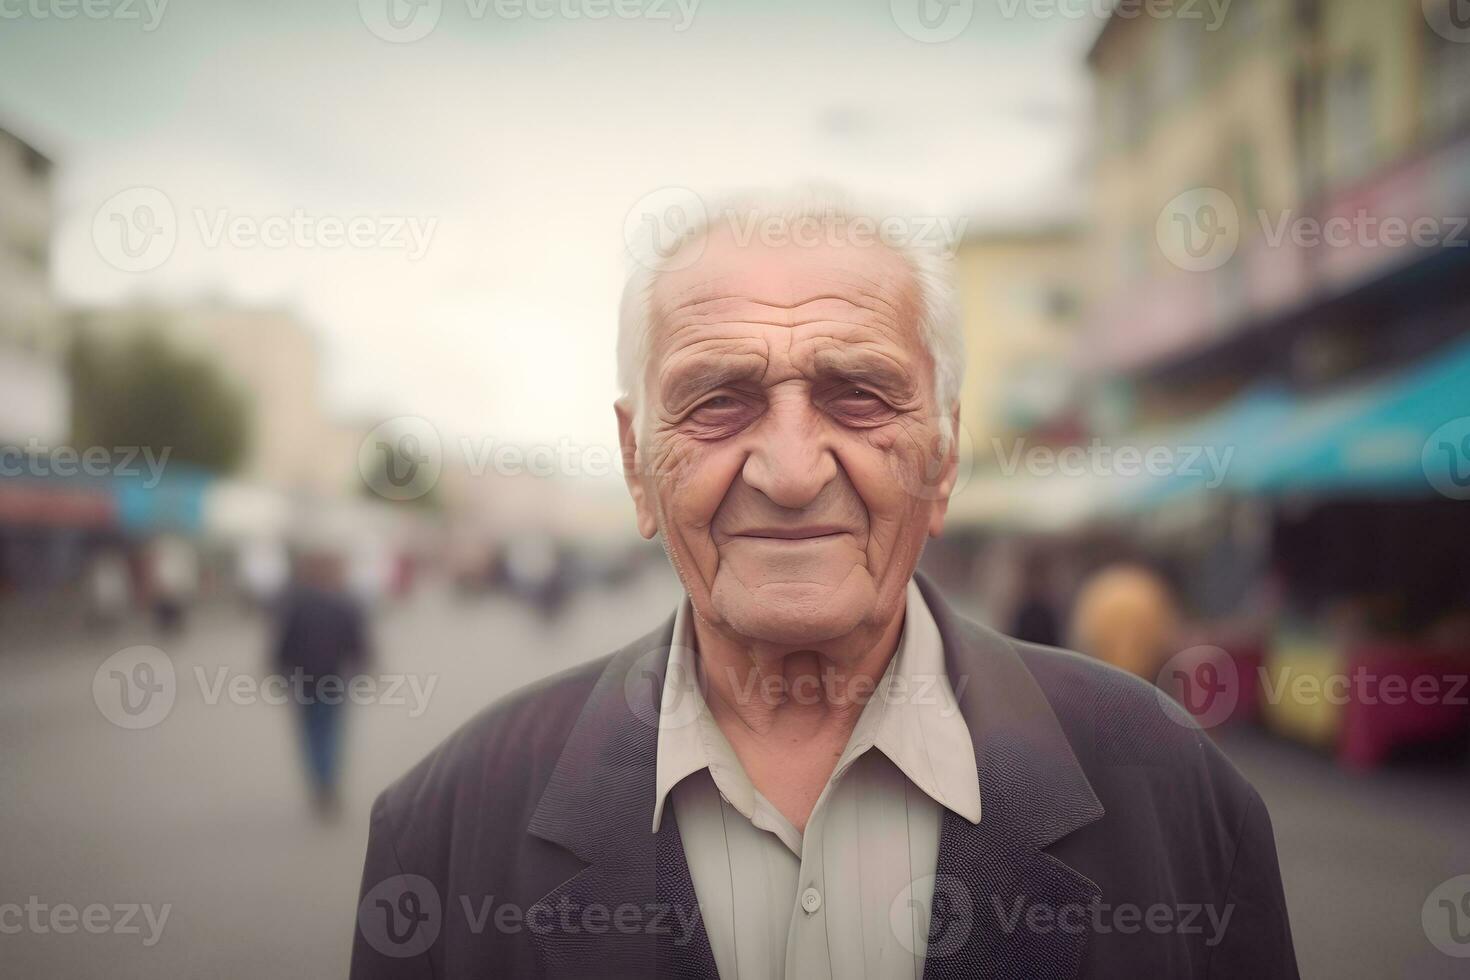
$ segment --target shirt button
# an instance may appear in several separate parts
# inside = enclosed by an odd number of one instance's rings
[[[815,888],[809,887],[802,892],[801,901],[802,908],[809,914],[814,914],[821,908],[822,900],[820,893]]]

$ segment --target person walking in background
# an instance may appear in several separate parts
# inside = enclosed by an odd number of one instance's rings
[[[1151,681],[1167,659],[1178,629],[1178,615],[1170,589],[1158,574],[1140,565],[1117,564],[1104,567],[1085,582],[1077,597],[1071,624],[1071,643],[1078,650],[1135,675]]]
[[[184,628],[188,610],[199,592],[200,576],[197,556],[192,544],[184,538],[173,535],[165,535],[155,540],[149,551],[152,595],[155,623],[161,634],[176,634]]]
[[[1022,592],[1017,606],[1010,635],[1027,642],[1054,647],[1061,645],[1060,628],[1055,604],[1051,593],[1048,569],[1044,560],[1038,556],[1032,556],[1026,563],[1023,571]]]
[[[325,819],[338,813],[341,758],[342,709],[350,682],[365,666],[369,656],[365,618],[360,607],[344,590],[342,563],[338,556],[322,553],[305,554],[299,562],[297,580],[279,605],[273,667],[288,678],[289,689],[296,693],[300,738],[315,811]],[[339,682],[323,684],[323,679],[336,677]],[[297,673],[304,675],[301,683],[294,680]],[[335,692],[334,696],[323,696],[323,690]]]

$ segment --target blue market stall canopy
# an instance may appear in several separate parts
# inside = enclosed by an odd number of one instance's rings
[[[1325,492],[1427,495],[1470,484],[1470,343],[1463,342],[1434,357],[1367,384],[1299,404],[1283,424],[1258,433],[1252,442],[1242,445],[1226,484],[1243,493],[1275,494]]]
[[[1178,426],[1131,440],[1137,454],[1147,457],[1152,453],[1162,453],[1160,460],[1167,460],[1166,467],[1147,467],[1119,488],[1114,505],[1126,511],[1149,510],[1196,492],[1227,489],[1242,456],[1248,454],[1264,433],[1280,428],[1293,413],[1295,401],[1277,384],[1253,388],[1192,424]]]
[[[1255,388],[1194,423],[1136,436],[1128,442],[1139,453],[1160,452],[1177,465],[1167,473],[1151,468],[1119,484],[1110,509],[1126,512],[1147,511],[1205,490],[1267,496],[1313,493],[1425,496],[1439,493],[1470,500],[1470,342],[1461,342],[1429,358],[1376,379],[1319,397],[1295,397],[1276,385]]]

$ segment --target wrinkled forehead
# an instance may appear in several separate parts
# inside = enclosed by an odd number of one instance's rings
[[[698,253],[691,263],[687,253],[676,256],[683,267],[670,270],[657,277],[650,298],[650,347],[656,350],[671,331],[686,332],[701,325],[720,326],[726,331],[741,323],[796,326],[823,321],[876,330],[893,343],[920,349],[918,292],[912,269],[903,256],[881,244],[773,244],[741,239],[737,232],[718,225],[703,240],[684,246]]]

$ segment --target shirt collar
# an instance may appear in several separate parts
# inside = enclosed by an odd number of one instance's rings
[[[868,704],[864,708],[834,772],[834,779],[871,747],[879,749],[925,794],[975,825],[980,821],[981,807],[976,760],[969,730],[948,677],[939,629],[916,584],[911,579],[906,594],[905,623],[899,646]],[[721,790],[742,813],[749,814],[754,807],[753,790],[733,751],[715,723],[700,688],[692,607],[686,595],[676,611],[669,659],[662,694],[657,745],[653,831],[658,831],[668,796],[678,782],[701,769],[710,768]]]

